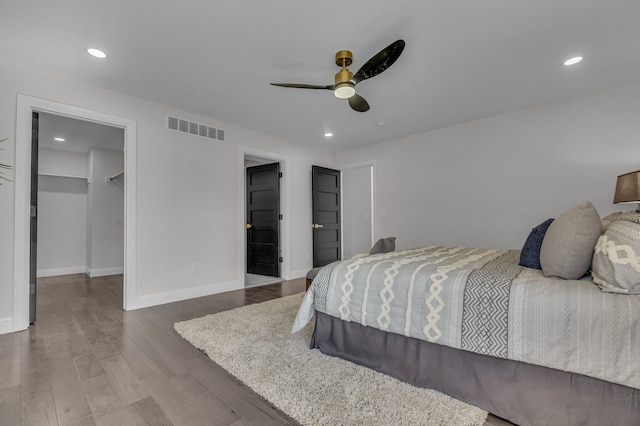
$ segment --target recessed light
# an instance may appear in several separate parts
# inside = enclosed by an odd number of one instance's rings
[[[564,63],[565,66],[575,65],[583,60],[583,57],[579,56],[577,56],[566,60]]]
[[[329,132],[327,132],[323,135],[327,138],[329,138],[333,136],[333,133]]]
[[[65,142],[65,138],[59,137],[54,137],[54,141],[59,142]]]
[[[106,53],[101,50],[94,48],[88,48],[87,51],[91,56],[102,59],[106,58]]]
[[[379,127],[384,127],[388,124],[384,121],[380,121],[375,124]]]

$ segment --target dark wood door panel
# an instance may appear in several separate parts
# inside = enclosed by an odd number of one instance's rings
[[[247,273],[279,277],[280,273],[279,225],[280,221],[279,206],[280,195],[279,186],[280,175],[279,162],[252,167],[248,167],[246,173],[246,210],[247,226],[246,232],[247,242]]]
[[[323,266],[341,259],[341,194],[340,171],[317,166],[312,166],[313,236],[313,267]]]

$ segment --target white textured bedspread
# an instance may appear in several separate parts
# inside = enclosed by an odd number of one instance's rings
[[[519,251],[484,250],[471,248],[430,246],[422,248],[369,256],[337,262],[322,269],[304,299],[292,331],[297,331],[312,318],[313,312],[317,310],[346,321],[352,321],[378,329],[478,353],[530,363],[586,375],[640,389],[640,295],[622,295],[602,292],[590,279],[568,280],[544,277],[542,271],[518,266]]]

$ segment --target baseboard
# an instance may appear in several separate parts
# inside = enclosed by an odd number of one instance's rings
[[[229,282],[219,283],[179,290],[162,293],[146,296],[137,297],[133,305],[129,310],[139,309],[154,306],[211,295],[225,292],[244,288],[244,284],[237,281]]]
[[[86,266],[78,266],[74,267],[55,268],[45,269],[37,269],[37,278],[44,277],[48,277],[66,275],[77,274],[86,272]]]
[[[0,335],[14,332],[13,325],[13,318],[4,318],[0,319]]]
[[[97,277],[113,275],[120,275],[124,273],[124,267],[111,267],[113,268],[108,268],[94,269],[86,268],[85,273],[90,277]]]

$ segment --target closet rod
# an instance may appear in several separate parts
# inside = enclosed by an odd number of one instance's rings
[[[112,181],[118,177],[124,174],[124,171],[120,172],[113,176],[106,178],[109,180],[107,181]]]

